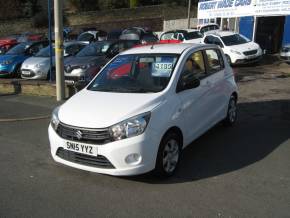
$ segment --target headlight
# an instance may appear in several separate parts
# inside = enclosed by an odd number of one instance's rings
[[[234,50],[231,49],[230,51],[233,53],[240,55],[241,55],[241,52]]]
[[[115,141],[119,140],[136,136],[141,134],[145,131],[147,126],[150,119],[151,114],[150,112],[146,112],[148,113],[141,114],[126,120],[110,127],[110,133],[113,140]]]
[[[52,113],[51,122],[50,122],[52,127],[56,132],[58,127],[58,126],[60,122],[58,116],[58,112],[60,107],[56,107],[53,111]]]
[[[14,61],[11,60],[7,60],[5,61],[1,64],[8,65],[10,64]]]
[[[42,63],[43,64],[37,64],[36,63],[35,68],[40,68],[46,65]]]
[[[89,68],[95,65],[93,64],[86,64],[88,65],[83,65],[82,64],[81,69],[85,69],[84,70]]]

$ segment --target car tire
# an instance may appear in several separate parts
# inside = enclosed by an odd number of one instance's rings
[[[181,144],[181,140],[178,134],[172,131],[172,132],[167,133],[163,138],[160,144],[158,151],[155,168],[154,172],[155,176],[163,178],[166,178],[172,176],[175,172],[178,167],[180,159],[182,145]]]
[[[228,106],[227,115],[225,119],[223,121],[224,125],[227,126],[233,126],[235,123],[237,119],[237,100],[235,96],[233,94],[230,98]]]
[[[230,56],[226,54],[225,57],[226,55],[226,60],[228,61],[229,65],[232,65],[232,62]]]
[[[12,77],[17,78],[21,78],[21,65],[18,65],[18,67],[17,65],[15,69]]]

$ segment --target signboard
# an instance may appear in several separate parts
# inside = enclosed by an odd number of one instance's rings
[[[253,1],[251,0],[213,0],[215,1],[210,1],[202,2],[198,3],[198,19],[207,19],[220,17],[224,17],[228,18],[233,17],[247,16],[251,16],[254,12]]]
[[[214,0],[212,1],[198,2],[198,19],[207,19],[220,17],[223,18],[237,17],[252,16],[256,15],[261,16],[267,15],[265,16],[278,15],[290,15],[290,0]]]
[[[261,16],[264,15],[269,15],[267,16],[276,15],[290,15],[290,0],[257,0],[257,3],[255,7],[255,15]]]

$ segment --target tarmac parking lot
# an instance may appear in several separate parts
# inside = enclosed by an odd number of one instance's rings
[[[290,211],[290,80],[290,66],[284,63],[273,63],[269,64],[265,63],[257,66],[234,67],[240,91],[239,110],[239,118],[237,124],[231,128],[218,125],[194,142],[183,151],[180,168],[175,176],[166,180],[161,180],[149,175],[133,177],[113,177],[86,172],[60,165],[53,161],[50,154],[47,132],[49,117],[53,107],[57,104],[52,98],[0,94],[0,217],[289,217]],[[38,118],[26,120],[22,118]]]

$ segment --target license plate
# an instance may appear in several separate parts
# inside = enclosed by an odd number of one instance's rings
[[[75,152],[84,154],[93,156],[97,156],[98,155],[98,151],[96,146],[94,146],[86,144],[74,142],[68,141],[67,140],[64,144],[64,149]]]
[[[69,85],[74,85],[75,82],[72,80],[65,80],[65,83]]]
[[[246,58],[248,59],[252,59],[256,58],[256,55],[251,55]]]
[[[30,75],[30,71],[22,71],[22,74],[25,75]]]

